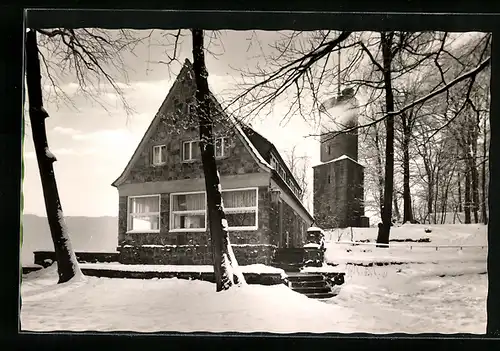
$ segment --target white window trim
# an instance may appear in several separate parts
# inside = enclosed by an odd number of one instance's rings
[[[163,160],[163,154],[161,149],[164,148],[166,149],[166,145],[157,145],[153,146],[153,165],[157,166],[160,165],[164,165],[166,162],[166,160]],[[155,151],[158,147],[160,150],[160,154],[159,152],[160,158],[160,162],[155,163],[154,157],[155,153]]]
[[[206,203],[206,192],[202,191],[197,191],[195,192],[188,192],[170,193],[170,200],[169,223],[169,232],[203,232],[207,231],[208,218],[207,220],[208,215],[206,210],[182,211],[173,211],[173,196],[184,195],[205,194],[205,205]],[[196,214],[201,213],[205,214],[205,224],[204,228],[179,228],[177,229],[173,228],[173,224],[174,218],[173,214],[179,214],[182,213]]]
[[[151,194],[149,195],[144,195],[128,196],[127,199],[127,234],[132,233],[145,233],[143,234],[152,233],[159,233],[161,226],[161,194]],[[158,197],[158,206],[159,212],[142,213],[139,215],[143,216],[147,216],[158,215],[159,220],[158,223],[158,228],[160,229],[154,230],[130,230],[131,224],[131,219],[133,215],[130,212],[130,200],[134,198],[143,198],[145,197]]]
[[[205,194],[205,205],[206,203],[206,191],[198,191],[194,192],[188,192],[170,193],[170,215],[169,232],[206,232],[208,229],[208,213],[207,209],[203,210],[191,211],[173,211],[173,197],[177,195],[183,195],[198,194],[202,193]],[[259,226],[259,218],[258,214],[259,202],[259,191],[258,187],[246,187],[248,188],[243,188],[223,189],[222,192],[241,191],[255,190],[256,194],[256,202],[255,206],[250,207],[232,208],[228,208],[224,207],[224,212],[227,213],[246,211],[255,211],[256,220],[254,226],[240,227],[229,227],[229,231],[253,231],[258,230]],[[173,218],[172,214],[185,213],[189,213],[205,213],[205,228],[191,228],[173,229]]]
[[[215,139],[214,150],[214,154],[216,159],[222,159],[228,157],[225,153],[226,140],[229,143],[228,137],[218,137],[216,138]],[[216,154],[216,144],[219,139],[223,140],[220,142],[222,143],[221,147],[222,155],[218,156]]]
[[[197,160],[199,159],[192,158],[193,156],[193,144],[197,143],[200,141],[198,140],[187,140],[189,141],[184,141],[182,144],[182,148],[181,155],[183,164],[184,163],[189,163]],[[190,144],[189,153],[189,159],[185,159],[184,156],[184,145],[186,144],[188,143]]]

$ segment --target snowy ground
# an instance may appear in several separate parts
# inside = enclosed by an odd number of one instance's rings
[[[56,285],[57,274],[54,267],[24,276],[22,286],[23,305],[21,319],[23,330],[42,331],[64,330],[135,331],[204,331],[277,332],[281,333],[308,332],[320,333],[324,332],[415,333],[433,332],[444,333],[484,333],[486,324],[486,301],[487,289],[486,260],[487,250],[478,248],[452,248],[435,250],[431,245],[482,245],[486,243],[486,226],[450,226],[434,226],[431,234],[423,233],[424,226],[404,226],[393,231],[393,238],[431,238],[431,243],[417,250],[402,246],[386,249],[379,249],[375,247],[327,243],[327,260],[339,265],[334,269],[346,272],[346,281],[337,297],[321,301],[309,299],[283,286],[264,286],[252,285],[222,293],[215,293],[214,285],[207,282],[172,279],[149,280],[96,278],[90,277],[72,283]],[[377,261],[400,261],[404,264],[367,267],[354,266],[350,263]],[[376,229],[362,230],[369,239],[376,237]]]

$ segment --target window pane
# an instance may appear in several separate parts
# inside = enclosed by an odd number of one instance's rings
[[[227,208],[250,207],[256,206],[256,190],[246,190],[242,191],[228,191],[222,193],[223,199],[223,203],[226,209]]]
[[[191,143],[192,153],[192,159],[198,159],[202,158],[200,156],[201,152],[200,149],[199,142],[193,142]]]
[[[176,195],[173,196],[173,211],[190,211],[205,210],[205,196],[203,192],[198,194]]]
[[[255,226],[256,224],[256,213],[254,212],[248,212],[244,213],[226,213],[226,218],[228,222],[229,227],[242,227],[249,226],[247,227]]]
[[[205,214],[173,214],[173,229],[179,229],[200,228],[205,228]]]
[[[130,210],[131,213],[150,213],[159,212],[159,200],[158,196],[154,196],[150,197],[138,197],[130,199],[131,203]]]
[[[161,162],[161,147],[155,146],[153,149],[153,163],[157,164]]]
[[[158,230],[159,228],[159,218],[158,214],[153,216],[132,216],[131,221],[131,230],[139,231],[142,230],[148,231],[153,230]]]
[[[190,144],[189,142],[185,142],[183,145],[183,160],[189,160],[190,158]]]

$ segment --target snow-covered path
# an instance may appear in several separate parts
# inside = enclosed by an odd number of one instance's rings
[[[253,285],[216,294],[214,285],[208,282],[171,279],[150,280],[97,278],[91,277],[68,284],[57,285],[57,274],[54,267],[26,275],[21,286],[23,301],[21,320],[22,330],[41,331],[68,330],[75,331],[91,330],[106,331],[175,331],[186,332],[201,331],[222,332],[226,331],[292,333],[299,332],[321,333],[325,332],[412,333],[467,333],[484,334],[486,327],[486,307],[487,287],[486,260],[487,250],[478,248],[436,250],[428,247],[410,250],[399,247],[384,249],[328,243],[326,260],[340,264],[335,268],[346,273],[346,281],[337,297],[321,301],[309,299],[283,286],[263,286]],[[470,226],[442,226],[433,228],[432,244],[485,245],[486,227]],[[403,238],[419,239],[423,231],[422,226],[403,226],[394,233]],[[347,264],[371,262],[406,262],[396,265],[365,267]],[[372,239],[376,231],[363,230],[363,236]]]
[[[60,286],[55,285],[56,275],[52,268],[32,274],[22,283],[23,302],[22,315],[22,330],[44,331],[63,330],[81,331],[86,330],[113,331],[204,331],[221,332],[225,331],[290,333],[297,332],[345,332],[392,333],[396,332],[417,333],[431,332],[448,333],[484,333],[486,324],[486,305],[487,279],[483,263],[474,265],[464,262],[446,266],[433,264],[374,267],[345,266],[348,277],[338,296],[328,300],[318,301],[293,292],[285,286],[251,286],[222,293],[215,293],[214,285],[206,282],[171,279],[149,280],[96,278],[87,276],[86,280]]]
[[[475,263],[463,262],[450,265],[437,264],[391,266],[383,267],[366,267],[346,266],[347,281],[336,298],[331,299],[327,302],[354,310],[361,314],[371,316],[376,322],[376,330],[370,333],[383,332],[395,332],[420,333],[432,332],[447,333],[474,333],[481,334],[485,332],[486,324],[486,311],[487,279],[485,263]]]

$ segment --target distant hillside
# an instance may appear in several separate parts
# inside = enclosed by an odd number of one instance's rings
[[[108,216],[104,217],[67,216],[65,219],[68,227],[71,240],[73,246],[76,251],[116,251],[117,244],[118,222],[117,218]],[[53,251],[53,247],[47,218],[29,214],[23,214],[23,243],[21,259],[23,263],[33,263],[33,251],[42,250],[48,250]]]

